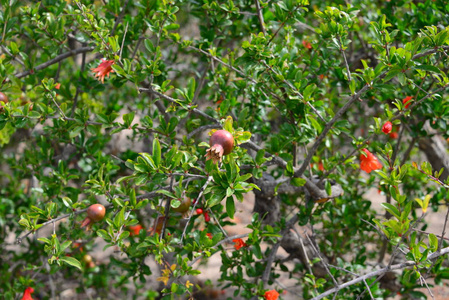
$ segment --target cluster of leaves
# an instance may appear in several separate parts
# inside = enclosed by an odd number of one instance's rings
[[[0,235],[1,263],[0,293],[10,300],[30,287],[45,299],[55,294],[55,282],[77,281],[79,294],[87,287],[94,287],[97,295],[107,297],[110,291],[149,297],[193,297],[211,292],[193,279],[201,272],[196,262],[221,253],[220,289],[231,288],[234,297],[276,299],[280,290],[321,298],[334,291],[339,299],[353,299],[355,295],[371,293],[371,297],[385,297],[398,290],[402,295],[426,296],[419,289],[427,271],[435,275],[435,284],[449,277],[449,269],[443,263],[446,245],[442,234],[427,233],[423,216],[439,209],[448,197],[448,181],[428,163],[414,164],[421,154],[418,142],[435,137],[449,139],[448,65],[449,35],[446,1],[352,1],[351,5],[333,1],[285,0],[279,1],[215,0],[188,1],[176,0],[106,1],[54,0],[32,1],[0,0],[0,90],[10,101],[0,103],[1,184]],[[276,186],[271,196],[279,202],[279,214],[271,225],[262,220],[263,216],[255,213],[244,235],[228,236],[226,228],[235,225],[236,203],[244,201],[247,193],[267,188],[257,183],[267,175]],[[308,262],[277,258],[277,250],[284,235],[291,230],[305,232],[312,231],[314,252]],[[370,262],[386,262],[386,253],[392,254],[384,273],[396,267],[399,290],[382,288],[380,277],[369,277],[349,285],[342,293],[338,284],[348,281],[348,274],[370,273]],[[204,159],[209,133],[222,128],[232,133],[236,147],[219,165]],[[107,206],[106,218],[85,232],[79,225],[88,206],[100,202]],[[99,242],[119,253],[103,258],[109,265],[86,258]],[[370,188],[379,189],[385,215],[378,216],[364,195]],[[279,281],[282,273],[302,287],[301,291],[291,290]],[[186,198],[192,199],[192,206],[182,213],[176,210]],[[295,193],[281,193],[283,183],[293,186]],[[340,185],[345,194],[331,195],[334,185]],[[313,271],[318,264],[326,264],[324,275]],[[7,243],[15,235],[21,246]],[[407,262],[402,265],[392,264],[395,257]],[[149,256],[159,269],[149,268]],[[361,166],[367,159],[375,164],[369,167]],[[157,276],[157,284],[151,283],[150,276]]]

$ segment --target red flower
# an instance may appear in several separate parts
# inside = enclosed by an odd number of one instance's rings
[[[107,76],[109,77],[109,73],[113,72],[112,67],[113,64],[115,63],[114,60],[107,60],[103,59],[103,60],[97,68],[90,69],[94,72],[96,78],[97,76],[99,81],[100,79],[103,84],[104,82],[104,77]]]
[[[132,236],[139,235],[140,230],[143,229],[143,226],[139,224],[133,226],[129,226],[130,234]]]
[[[311,48],[312,50],[312,46],[310,42],[306,40],[303,40],[302,43],[304,47],[310,50]]]
[[[33,300],[33,298],[31,296],[32,293],[34,293],[34,289],[31,287],[27,287],[24,292],[23,297],[22,296],[21,300]]]
[[[393,139],[397,139],[398,137],[398,133],[396,132],[391,132],[389,135],[389,137]]]
[[[266,291],[264,295],[265,300],[277,300],[279,296],[279,293],[275,290],[269,290],[271,291]]]
[[[413,98],[412,96],[408,96],[402,100],[402,104],[403,103],[405,108],[407,109],[410,106],[411,102],[411,101]]]
[[[360,154],[360,159],[361,163],[360,164],[360,168],[368,173],[369,173],[374,170],[381,169],[382,169],[382,165],[378,160],[370,151],[366,149],[361,150],[365,152],[366,156],[362,154],[361,156]]]
[[[388,121],[383,125],[382,130],[385,134],[386,134],[390,133],[392,129],[392,123],[389,121]]]
[[[210,238],[208,239],[212,239],[213,237],[211,233],[207,233],[206,236]]]
[[[322,162],[320,161],[319,160],[318,166],[318,170],[320,171],[324,171],[324,166]],[[314,167],[314,163],[310,163],[310,167],[312,168]]]
[[[245,247],[248,245],[240,238],[239,238],[231,240],[236,244],[234,246],[236,250],[238,250],[243,247]]]

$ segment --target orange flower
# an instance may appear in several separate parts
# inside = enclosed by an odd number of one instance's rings
[[[130,235],[132,236],[139,235],[140,230],[143,229],[142,225],[138,224],[137,225],[131,226],[128,227],[130,231]]]
[[[390,133],[392,129],[392,123],[389,121],[388,121],[383,125],[382,130],[385,134],[386,134]]]
[[[398,133],[396,132],[391,132],[389,135],[389,137],[393,139],[397,139],[398,137]]]
[[[304,47],[310,50],[311,48],[312,50],[312,46],[310,42],[306,40],[303,40],[302,43]]]
[[[360,164],[360,168],[368,173],[369,173],[374,170],[381,169],[382,169],[382,165],[378,160],[370,151],[366,149],[362,149],[366,154],[366,156],[362,154],[360,157],[361,162]]]
[[[33,298],[31,296],[32,293],[34,293],[34,289],[31,287],[27,287],[24,292],[23,297],[22,296],[21,300],[33,300]]]
[[[413,98],[412,96],[408,96],[402,100],[402,104],[403,103],[405,108],[407,109],[410,106],[411,102],[411,101]]]
[[[238,250],[243,247],[245,247],[248,245],[240,238],[239,238],[231,240],[236,244],[234,246],[236,250]]]
[[[94,72],[96,78],[97,76],[99,81],[100,79],[103,84],[104,82],[104,77],[107,76],[109,77],[109,75],[112,71],[113,73],[112,66],[115,63],[114,60],[107,60],[103,59],[103,60],[97,68],[90,69]]]
[[[269,290],[271,291],[266,291],[264,295],[265,300],[277,300],[279,296],[279,293],[275,290]]]

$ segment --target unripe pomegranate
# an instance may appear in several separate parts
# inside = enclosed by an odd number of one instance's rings
[[[88,254],[87,254],[85,255],[84,255],[82,259],[84,263],[88,264],[92,262],[93,260],[92,256]]]
[[[155,221],[153,227],[148,229],[147,231],[150,232],[150,235],[154,235],[156,233],[161,234],[164,222],[165,222],[166,217],[164,216],[160,216],[155,219]]]
[[[100,221],[104,218],[106,211],[105,207],[103,205],[99,204],[92,204],[87,210],[87,216],[83,221],[81,225],[81,227],[89,226],[87,227],[88,229],[91,227],[91,223]]]
[[[184,198],[181,202],[181,203],[178,207],[174,208],[172,206],[173,211],[184,214],[185,213],[189,210],[190,207],[192,202],[190,198],[188,197],[184,197]]]
[[[221,162],[223,156],[229,154],[232,150],[234,146],[234,139],[231,133],[225,130],[216,130],[210,138],[210,143],[211,147],[206,152],[206,160],[212,159],[214,163]]]
[[[8,102],[8,98],[4,93],[0,92],[0,101],[4,101],[2,102],[6,103]],[[4,108],[3,105],[0,104],[0,113],[3,112]]]

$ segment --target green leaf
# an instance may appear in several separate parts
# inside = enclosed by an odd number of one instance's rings
[[[171,198],[177,198],[174,194],[166,190],[161,189],[161,190],[156,191],[156,193],[162,194]]]
[[[232,197],[228,197],[226,200],[226,211],[228,216],[232,219],[234,218],[235,210],[235,206],[234,199]]]
[[[73,204],[70,198],[66,197],[63,197],[62,200],[64,205],[68,208],[72,208],[72,204]]]
[[[123,115],[124,125],[124,127],[129,128],[131,126],[132,122],[133,121],[135,116],[135,112],[133,111],[131,112]]]
[[[81,264],[76,258],[67,256],[62,256],[64,257],[60,257],[59,260],[71,266],[78,268],[80,271],[81,269],[82,271]]]
[[[111,240],[110,239],[110,237],[106,230],[102,229],[100,229],[96,231],[97,235],[107,241]]]
[[[114,221],[115,228],[120,228],[124,223],[125,217],[124,219],[125,207],[123,207],[115,217],[113,223]]]
[[[224,130],[226,130],[230,132],[231,133],[233,133],[234,129],[233,131],[233,120],[231,116],[228,116],[226,119],[226,120],[223,127],[224,127]]]
[[[435,234],[430,233],[428,236],[429,236],[429,244],[430,248],[432,251],[436,251],[438,248],[438,239],[435,235]]]
[[[226,197],[231,197],[234,193],[234,192],[232,188],[228,187],[226,191]]]
[[[153,159],[156,166],[157,167],[161,166],[160,165],[161,159],[161,149],[159,140],[156,137],[153,141]]]
[[[414,65],[414,69],[422,70],[435,73],[442,74],[442,71],[436,67],[431,65],[416,65],[415,67]]]
[[[389,212],[397,218],[399,219],[400,217],[400,213],[399,211],[396,207],[389,203],[381,203],[382,208],[383,207]]]
[[[291,184],[294,186],[300,187],[305,185],[306,181],[306,179],[302,178],[296,177],[291,179]]]
[[[129,201],[132,207],[135,207],[136,205],[136,196],[135,189],[131,189],[131,191],[129,197]]]
[[[262,165],[265,161],[265,150],[261,149],[263,150],[259,150],[256,155],[255,161],[257,165]]]

